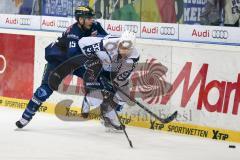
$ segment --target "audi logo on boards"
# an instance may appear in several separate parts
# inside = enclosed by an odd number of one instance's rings
[[[0,64],[3,62],[3,65],[1,65],[0,66],[4,66],[1,68],[0,69],[0,74],[3,74],[6,68],[6,64],[7,66],[6,61],[6,60],[4,56],[2,55],[0,55]]]
[[[229,35],[227,30],[213,30],[212,33],[212,38],[219,39],[228,39]]]
[[[31,25],[31,21],[30,18],[19,18],[19,23],[20,25],[29,26]]]
[[[138,26],[136,25],[124,25],[124,29],[127,30],[131,31],[135,33],[139,32],[138,31]]]
[[[62,20],[58,20],[57,23],[57,27],[60,28],[67,28],[69,26],[69,22],[67,21]]]
[[[163,35],[175,35],[175,28],[173,27],[160,27],[160,34]]]

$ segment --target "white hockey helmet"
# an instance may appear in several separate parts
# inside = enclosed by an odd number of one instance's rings
[[[120,38],[119,43],[118,41],[118,46],[119,46],[130,49],[134,46],[135,46],[136,40],[136,36],[134,32],[126,30],[127,31],[124,31]]]

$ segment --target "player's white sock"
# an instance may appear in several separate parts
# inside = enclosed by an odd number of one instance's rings
[[[113,110],[112,110],[109,112],[104,114],[103,117],[104,123],[103,123],[106,128],[111,128],[111,132],[113,130],[122,130],[126,127],[123,125],[122,126],[118,119],[116,112]]]
[[[113,110],[111,110],[111,111],[105,114],[104,116],[108,118],[109,118],[109,119],[113,125],[118,126],[120,126],[121,125],[118,119],[115,111]]]
[[[90,106],[86,98],[87,97],[85,97],[82,104],[81,115],[85,118],[87,118],[89,114],[90,110]]]

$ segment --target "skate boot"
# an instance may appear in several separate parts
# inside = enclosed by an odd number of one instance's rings
[[[119,121],[115,111],[113,110],[109,111],[111,112],[106,113],[101,116],[102,120],[101,122],[105,127],[111,131],[121,131],[121,130],[125,129],[125,125],[121,124]]]
[[[20,120],[15,123],[18,128],[20,129],[26,126],[29,122],[30,121],[23,118],[20,119]]]

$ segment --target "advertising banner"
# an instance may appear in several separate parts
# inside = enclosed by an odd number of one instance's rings
[[[34,57],[34,45],[35,43],[34,36],[29,36],[10,34],[4,34],[0,33],[0,89],[0,95],[2,96],[16,98],[28,99],[32,96],[33,88],[33,77]]]
[[[232,122],[240,122],[238,109],[240,100],[238,94],[238,89],[240,78],[238,69],[240,66],[237,62],[239,55],[237,51],[224,51],[212,49],[201,48],[201,46],[195,47],[193,45],[178,47],[171,45],[160,45],[153,40],[145,41],[138,40],[137,44],[137,48],[141,56],[138,66],[135,71],[130,80],[131,96],[137,99],[143,104],[147,106],[159,116],[167,116],[176,110],[180,113],[177,118],[177,122],[208,126],[234,130],[238,130],[238,123]],[[68,97],[76,102],[75,106],[81,105],[82,96],[84,91],[82,85],[82,80],[74,76],[68,76],[63,82],[59,92],[54,93],[47,101],[55,103]],[[44,47],[53,40],[49,38],[37,37],[35,61],[35,68],[38,68],[38,74],[35,74],[35,89],[41,84],[41,78],[45,64],[44,55]],[[150,117],[147,113],[136,106],[124,108],[123,113],[130,115],[137,115],[141,117]]]
[[[7,28],[25,29],[32,29],[39,30],[40,28],[40,16],[25,15],[21,15],[5,14],[0,14],[0,27]]]
[[[174,121],[168,124],[161,123],[135,104],[127,102],[120,114],[124,124],[181,134],[190,135],[217,140],[226,141],[240,142],[239,126],[240,120],[239,116],[240,90],[240,77],[239,70],[240,66],[238,62],[239,56],[239,50],[237,47],[216,45],[172,42],[144,39],[137,39],[136,47],[141,56],[138,64],[130,78],[129,84],[130,92],[130,96],[138,101],[161,118],[166,118],[174,112],[178,110],[178,115]],[[27,93],[22,92],[27,90],[26,86],[30,86],[33,82],[19,83],[33,75],[34,79],[34,90],[40,86],[46,62],[44,58],[44,48],[51,42],[56,40],[57,35],[52,35],[45,33],[36,35],[35,40],[34,66],[26,67],[23,74],[22,69],[27,61],[20,65],[16,63],[10,64],[12,59],[8,56],[10,52],[6,54],[6,49],[10,42],[15,46],[10,48],[16,48],[19,46],[28,46],[19,42],[34,42],[34,38],[26,39],[20,39],[23,37],[32,37],[30,36],[20,36],[5,34],[1,34],[0,61],[0,77],[6,73],[11,73],[1,79],[1,94],[0,98],[6,96],[17,98],[21,97],[21,92],[24,95],[22,99],[26,99],[32,96],[32,88],[28,97],[24,97]],[[59,88],[58,92],[54,92],[48,100],[43,105],[42,109],[44,112],[56,114],[56,106],[61,102],[67,100],[73,101],[71,106],[77,106],[77,111],[73,113],[78,115],[81,107],[84,94],[83,80],[69,74],[62,82]],[[4,106],[23,108],[26,102],[10,103],[12,101],[4,99]],[[26,70],[35,68],[30,74]],[[18,53],[19,48],[11,52]],[[17,89],[17,91],[12,92],[12,88]],[[21,78],[14,78],[21,74]],[[3,41],[10,38],[9,42]],[[9,66],[14,66],[10,71]],[[26,72],[28,76],[23,77]],[[17,74],[13,71],[19,71]],[[28,51],[20,51],[26,53]],[[24,58],[23,54],[20,58]],[[19,44],[16,44],[17,39]]]
[[[178,47],[174,47],[172,53],[172,91],[162,99],[161,104],[169,104],[169,103],[183,111],[191,111],[193,117],[188,122],[200,125],[221,128],[240,131],[238,123],[240,123],[239,112],[239,104],[240,100],[239,93],[240,77],[239,70],[240,66],[237,62],[239,55],[239,51],[224,51],[208,49],[203,49]]]
[[[131,95],[153,111],[158,115],[165,117],[177,110],[179,112],[176,120],[179,122],[183,122],[203,126],[222,128],[232,130],[239,130],[239,125],[240,121],[239,114],[239,106],[240,100],[239,93],[240,77],[239,70],[240,66],[237,62],[239,55],[238,51],[223,51],[211,49],[205,49],[194,47],[175,47],[147,44],[143,45],[139,44],[137,47],[141,55],[141,60],[131,79]],[[131,115],[131,114],[149,118],[149,115],[137,107],[126,107],[126,114]]]
[[[142,22],[141,25],[141,37],[144,38],[161,39],[178,40],[178,24],[168,23],[156,23]]]
[[[179,24],[179,40],[182,41],[200,42],[211,43],[230,44],[239,44],[240,28],[234,27],[210,26],[190,25],[183,25]]]
[[[107,20],[105,20],[105,27],[104,27],[106,31],[110,34],[118,36],[120,36],[122,32],[126,31],[124,30],[129,30],[135,32],[138,38],[139,36],[140,38],[140,22],[126,21]]]
[[[209,26],[205,25],[190,25],[186,24],[166,23],[158,23],[134,21],[126,21],[112,20],[96,19],[96,21],[100,22],[102,26],[108,33],[116,36],[120,36],[124,30],[129,30],[135,32],[138,37],[149,39],[158,39],[180,41],[210,43],[229,45],[240,45],[239,39],[240,35],[240,27]],[[50,31],[63,32],[76,21],[74,18],[70,17],[39,16],[25,15],[0,14],[0,28],[20,29],[35,30],[43,30]]]
[[[46,16],[42,16],[41,19],[41,29],[45,30],[62,31],[62,32],[66,30],[71,24],[72,26],[73,20],[72,18],[62,17],[56,17]]]
[[[42,16],[41,19],[41,25],[40,27],[42,30],[55,31],[63,32],[67,30],[67,28],[76,22],[75,18],[63,17],[58,17],[46,16]],[[95,21],[98,21],[102,26],[103,28],[104,26],[104,20],[102,19],[98,19]]]

